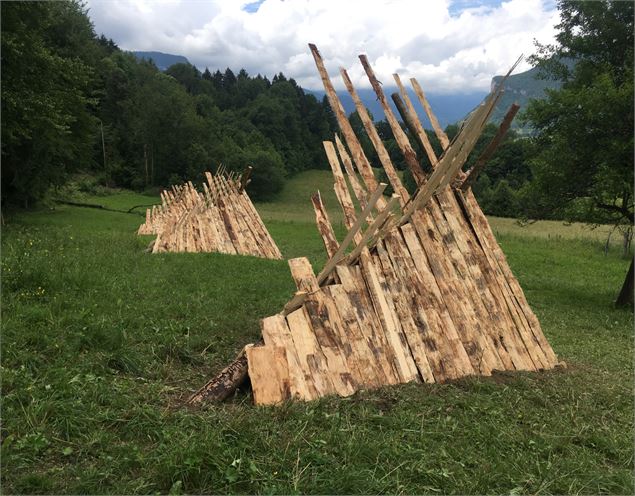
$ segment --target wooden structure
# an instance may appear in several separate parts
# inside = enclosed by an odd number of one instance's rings
[[[274,259],[282,259],[281,253],[268,232],[245,190],[251,168],[244,175],[236,176],[221,169],[215,174],[205,172],[206,180],[202,192],[197,191],[191,182],[161,192],[162,204],[147,210],[145,222],[139,227],[138,234],[156,234],[157,236],[152,248],[152,253],[167,252],[217,252],[231,254],[249,255]]]
[[[478,171],[461,171],[501,94],[502,84],[469,116],[451,143],[437,122],[418,82],[410,80],[445,151],[437,158],[398,74],[394,76],[400,94],[393,95],[402,118],[433,166],[427,173],[421,167],[415,149],[396,118],[365,56],[359,57],[418,187],[411,195],[402,185],[386,150],[344,69],[340,72],[395,193],[387,200],[382,194],[387,184],[379,184],[341,105],[316,46],[310,47],[345,143],[336,136],[334,142],[323,142],[348,231],[342,242],[337,240],[319,195],[312,198],[317,222],[329,259],[317,276],[305,257],[288,261],[298,291],[280,313],[261,320],[263,343],[248,345],[235,362],[190,398],[190,403],[226,397],[247,370],[256,404],[273,404],[290,399],[310,400],[332,394],[347,396],[360,389],[413,381],[441,382],[471,375],[490,375],[493,371],[550,369],[559,363],[508,264],[466,180],[474,178]],[[507,119],[495,140],[499,141],[508,124]],[[491,155],[495,142],[486,152]]]

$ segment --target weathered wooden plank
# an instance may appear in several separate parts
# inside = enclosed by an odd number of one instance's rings
[[[385,241],[395,266],[402,267],[421,281],[414,285],[413,289],[418,292],[420,305],[417,307],[424,311],[419,317],[422,322],[428,321],[429,327],[422,325],[421,329],[426,331],[423,336],[423,340],[431,368],[436,380],[440,382],[476,373],[461,340],[455,323],[450,315],[446,301],[439,286],[439,282],[432,271],[429,257],[423,249],[423,244],[417,235],[412,224],[405,224],[400,230],[411,257],[407,257],[400,244],[395,242],[396,237],[387,237]]]
[[[336,196],[344,214],[345,225],[350,229],[354,224],[357,217],[353,203],[337,156],[333,143],[328,141],[324,141],[323,144],[334,178],[334,189]]]
[[[366,208],[368,197],[367,192],[359,182],[351,160],[345,148],[338,135],[335,133],[335,142],[341,159],[344,165],[350,183],[354,193],[362,209]]]
[[[248,364],[248,371],[251,382],[254,401],[255,405],[275,405],[290,399],[290,380],[285,348],[274,346],[251,346],[246,347],[246,353]]]
[[[291,336],[301,369],[303,370],[306,384],[313,384],[317,396],[321,397],[332,394],[336,394],[336,390],[331,380],[330,374],[327,372],[328,364],[310,324],[305,307],[301,307],[287,315],[286,319],[291,332]]]
[[[262,333],[265,344],[284,348],[286,351],[286,355],[289,372],[290,388],[292,398],[304,400],[310,400],[319,397],[309,373],[305,375],[305,371],[302,366],[297,353],[289,327],[285,318],[281,315],[274,315],[261,320],[261,325]]]
[[[371,255],[363,251],[360,257],[360,266],[374,309],[380,320],[388,345],[392,352],[393,364],[398,376],[399,382],[410,382],[419,378],[419,373],[410,351],[402,342],[400,334],[402,334],[398,317],[395,313],[392,303],[387,297],[383,288],[380,274]]]
[[[396,384],[400,382],[399,376],[394,364],[394,354],[384,334],[380,320],[374,309],[366,284],[359,266],[349,266],[338,265],[337,270],[339,279],[350,300],[351,305],[354,311],[356,320],[368,346],[375,364],[377,376],[381,384]],[[369,256],[367,248],[364,253]]]
[[[321,290],[307,258],[298,258],[289,260],[290,269],[298,289],[309,292],[303,305],[310,324],[321,350],[327,360],[328,368],[325,372],[329,377],[337,393],[343,396],[352,394],[356,387],[351,371],[347,364],[339,337],[341,333],[333,327],[337,325],[338,319],[336,310],[327,296]]]

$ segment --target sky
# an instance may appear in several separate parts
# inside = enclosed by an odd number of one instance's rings
[[[558,14],[553,0],[221,0],[88,0],[87,4],[96,32],[111,38],[124,50],[160,51],[184,56],[201,70],[208,66],[212,70],[230,68],[236,72],[244,67],[250,75],[262,74],[270,77],[280,72],[295,79],[301,87],[313,90],[323,89],[307,44],[311,42],[317,45],[337,88],[341,88],[338,67],[346,67],[356,87],[365,88],[369,85],[357,56],[366,54],[379,80],[386,86],[394,86],[392,74],[397,71],[403,78],[416,77],[427,93],[450,94],[489,91],[491,78],[506,71],[521,54],[530,55],[535,51],[534,40],[544,43],[553,43]],[[515,72],[529,69],[530,65],[524,61]]]

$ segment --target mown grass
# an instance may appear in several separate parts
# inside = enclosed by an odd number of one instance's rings
[[[147,241],[134,235],[142,216],[63,206],[55,210],[12,216],[2,232],[2,481],[4,493],[427,493],[495,494],[502,493],[633,494],[633,316],[631,311],[613,309],[612,303],[628,265],[615,249],[604,256],[601,241],[534,236],[514,225],[497,236],[555,350],[570,367],[549,372],[502,374],[441,385],[409,385],[359,393],[348,399],[332,398],[271,408],[254,408],[245,392],[226,404],[195,410],[183,408],[180,402],[259,334],[258,320],[279,310],[294,289],[285,262],[214,254],[144,254]],[[316,268],[325,260],[308,201],[299,190],[286,191],[279,202],[258,207],[285,257],[308,255]],[[124,193],[100,200],[113,208],[131,207],[149,199]],[[304,177],[307,193],[326,175],[317,173]],[[333,190],[318,185],[329,203]]]

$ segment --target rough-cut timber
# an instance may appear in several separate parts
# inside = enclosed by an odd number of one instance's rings
[[[138,234],[156,234],[157,236],[152,248],[152,253],[165,252],[217,252],[231,254],[249,255],[274,259],[282,259],[281,253],[268,232],[245,190],[251,168],[245,174],[237,177],[222,170],[213,175],[207,171],[202,193],[196,190],[191,182],[161,192],[162,204],[146,210],[146,222],[139,227]]]
[[[423,147],[433,168],[428,174],[420,167],[420,160],[396,118],[365,56],[359,57],[386,115],[397,143],[418,184],[412,196],[405,189],[345,70],[340,72],[395,193],[388,201],[381,195],[386,185],[379,183],[344,113],[316,46],[309,45],[348,150],[339,138],[323,144],[334,176],[334,186],[349,233],[339,243],[319,195],[313,198],[317,224],[329,259],[317,276],[306,257],[288,261],[298,291],[278,314],[262,320],[263,345],[247,348],[246,359],[255,404],[276,404],[290,399],[309,400],[332,394],[347,396],[361,389],[408,382],[442,382],[470,375],[490,375],[495,370],[519,370],[532,371],[553,368],[559,363],[502,252],[461,170],[501,96],[502,83],[467,119],[451,143],[440,128],[418,82],[410,80],[442,144],[444,153],[437,158],[427,141],[420,121],[398,75],[400,112]]]

